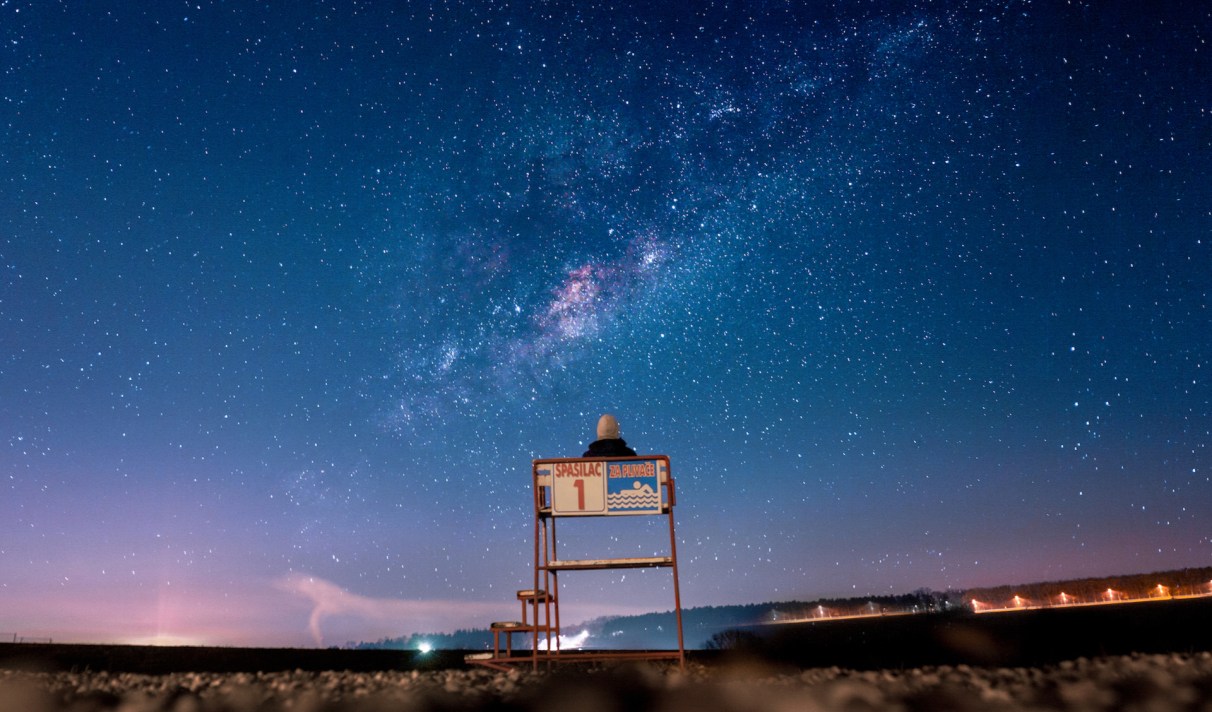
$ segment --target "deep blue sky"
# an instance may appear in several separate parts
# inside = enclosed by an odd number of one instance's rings
[[[1200,3],[810,3],[632,4],[443,2],[0,2],[0,634],[89,641],[180,640],[224,644],[325,644],[479,625],[514,614],[513,590],[531,585],[530,459],[581,454],[600,412],[614,412],[633,447],[673,458],[685,606],[892,593],[1202,566],[1212,561],[1212,60],[1212,16]],[[669,609],[666,572],[587,577],[565,596],[565,621],[615,612]],[[632,553],[646,547],[592,528],[587,537]]]

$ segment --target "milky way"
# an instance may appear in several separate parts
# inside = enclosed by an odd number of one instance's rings
[[[481,623],[494,604],[511,616],[513,590],[530,586],[530,459],[580,455],[601,412],[614,412],[637,451],[669,454],[677,482],[684,604],[697,605],[965,587],[1206,565],[1212,555],[1212,390],[1207,375],[1212,350],[1209,11],[1174,2],[1154,8],[1021,2],[812,4],[744,3],[682,11],[645,5],[450,3],[440,5],[192,3],[158,5],[0,2],[2,157],[0,161],[0,424],[0,633],[78,639],[176,638],[232,643],[366,639]],[[657,573],[592,578],[565,599],[581,613],[668,609],[667,580]],[[602,531],[601,545],[643,552],[650,544]]]

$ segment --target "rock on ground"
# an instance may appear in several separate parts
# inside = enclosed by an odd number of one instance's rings
[[[107,710],[126,712],[383,712],[390,711],[613,712],[755,712],[761,710],[808,712],[859,712],[880,710],[1005,711],[1067,710],[1085,712],[1115,710],[1212,712],[1212,653],[1141,655],[1076,660],[1039,668],[934,667],[899,670],[862,671],[828,668],[789,671],[756,664],[688,665],[687,670],[653,665],[556,672],[461,670],[430,672],[308,672],[146,675],[98,672],[38,673],[0,670],[0,712],[87,712]]]

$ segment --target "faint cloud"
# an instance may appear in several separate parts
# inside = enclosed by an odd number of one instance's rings
[[[466,626],[470,617],[480,616],[486,621],[494,614],[500,615],[503,606],[497,603],[444,601],[440,600],[412,600],[368,597],[352,593],[327,580],[303,574],[292,574],[276,580],[275,585],[277,589],[308,598],[312,604],[308,625],[308,629],[316,646],[323,646],[322,625],[325,619],[336,616],[349,616],[385,625],[390,635],[406,632],[445,632]]]

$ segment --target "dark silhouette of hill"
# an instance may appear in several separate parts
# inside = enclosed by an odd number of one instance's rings
[[[962,609],[932,614],[800,623],[745,629],[754,636],[745,647],[749,654],[801,668],[835,666],[862,669],[917,667],[928,665],[967,665],[1017,667],[1031,667],[1084,658],[1134,654],[1200,653],[1212,650],[1212,641],[1205,632],[1212,629],[1212,597],[1181,599],[1153,599],[1116,605],[1068,606],[977,614]]]

